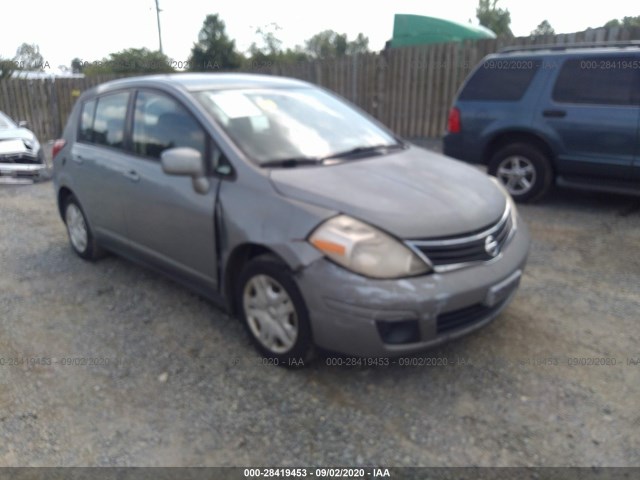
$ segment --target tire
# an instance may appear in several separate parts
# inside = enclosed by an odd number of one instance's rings
[[[301,367],[311,360],[314,352],[309,318],[307,308],[288,267],[272,255],[265,255],[251,260],[240,275],[235,292],[240,317],[253,343],[263,356],[273,360],[273,364],[288,367]]]
[[[71,246],[75,253],[83,259],[92,261],[103,257],[105,253],[103,249],[98,246],[96,242],[84,212],[76,198],[72,194],[65,200],[63,208],[64,219]]]
[[[537,200],[547,193],[551,186],[553,179],[553,171],[549,160],[546,155],[537,148],[527,143],[513,143],[499,149],[491,158],[488,167],[489,174],[497,178],[517,202],[525,202]]]

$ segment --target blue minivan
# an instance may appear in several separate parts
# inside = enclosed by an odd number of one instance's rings
[[[589,45],[575,46],[544,46],[510,49],[486,57],[471,74],[460,90],[449,115],[448,131],[444,139],[444,154],[469,162],[487,165],[490,174],[498,178],[516,201],[532,201],[545,194],[554,185],[640,195],[640,44],[627,43],[606,47]]]

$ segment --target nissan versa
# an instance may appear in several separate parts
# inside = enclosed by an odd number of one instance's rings
[[[182,74],[123,79],[103,84],[84,93],[76,103],[63,135],[54,145],[54,184],[60,213],[66,225],[73,250],[84,259],[96,259],[107,249],[167,274],[228,307],[242,319],[261,354],[284,362],[308,357],[315,347],[362,357],[395,356],[419,351],[468,333],[490,322],[511,300],[519,284],[529,248],[529,234],[508,194],[498,183],[475,168],[407,144],[371,118],[325,90],[297,80],[266,76],[231,74]]]

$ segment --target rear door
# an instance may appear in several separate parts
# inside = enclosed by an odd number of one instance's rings
[[[76,141],[71,149],[70,175],[73,179],[73,189],[96,235],[102,240],[121,243],[126,242],[126,226],[123,211],[122,191],[125,185],[126,157],[124,146],[124,135],[128,105],[131,93],[127,90],[108,94],[86,101],[81,108],[80,123]]]
[[[640,78],[640,57],[632,55],[595,55],[566,59],[560,67],[555,82],[549,87],[550,91],[540,108],[538,121],[543,122],[556,143],[558,173],[567,177],[589,177],[606,180],[630,181],[637,152],[639,107],[634,91]]]
[[[205,131],[183,105],[165,93],[153,90],[139,90],[134,101],[131,137],[132,151],[128,160],[128,183],[124,191],[125,201],[124,209],[129,239],[133,248],[149,262],[185,280],[212,288],[217,287],[217,265],[214,220],[214,211],[219,178],[209,175],[210,187],[206,195],[195,192],[191,177],[168,175],[163,172],[160,160],[161,153],[168,148],[179,147],[191,147],[201,152],[203,158],[207,159],[210,153],[209,140]]]

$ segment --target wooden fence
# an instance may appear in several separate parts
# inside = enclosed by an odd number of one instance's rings
[[[391,49],[382,52],[341,58],[336,60],[312,61],[293,64],[264,65],[259,68],[251,68],[250,72],[294,77],[314,83],[334,91],[351,101],[406,138],[438,137],[445,131],[448,110],[458,89],[468,74],[484,56],[509,46],[625,41],[640,39],[640,28],[600,28],[577,33],[536,37],[504,38]],[[53,139],[60,135],[75,101],[83,90],[116,77],[110,76],[91,76],[83,78],[63,78],[39,80],[12,79],[0,81],[0,110],[17,120],[26,120],[41,140]]]
[[[0,111],[2,111],[17,121],[26,120],[33,131],[41,141],[58,138],[63,130],[68,116],[77,98],[84,90],[108,80],[116,78],[116,76],[92,76],[83,78],[14,79],[0,80]]]

